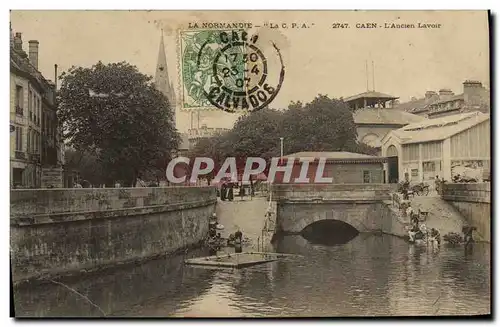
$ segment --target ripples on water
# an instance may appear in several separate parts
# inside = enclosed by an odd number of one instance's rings
[[[388,235],[378,236],[361,234],[346,244],[333,246],[313,245],[300,236],[287,236],[277,242],[275,251],[302,255],[301,259],[290,259],[239,270],[220,270],[187,267],[182,264],[183,257],[151,261],[139,266],[87,277],[65,283],[87,296],[110,316],[174,316],[178,317],[277,316],[340,316],[465,315],[490,313],[490,260],[489,245],[476,244],[472,253],[466,254],[462,247],[452,248],[444,246],[438,251],[412,246],[400,239]],[[46,285],[27,289],[20,289],[15,292],[16,312],[17,316],[99,316],[99,311],[65,288],[55,285]],[[205,253],[197,252],[187,256],[199,256]]]

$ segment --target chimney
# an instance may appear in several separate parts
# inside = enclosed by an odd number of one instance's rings
[[[425,99],[428,100],[432,99],[432,98],[437,96],[437,93],[434,91],[427,91],[425,94]]]
[[[22,33],[16,32],[14,38],[14,49],[18,51],[22,51],[23,50],[22,48],[23,44],[22,39]]]
[[[12,23],[10,23],[10,47],[13,48],[14,46],[14,35],[12,29]]]
[[[34,67],[38,70],[38,58],[39,42],[36,40],[31,40],[27,43],[29,43],[29,60]]]
[[[440,89],[439,92],[439,96],[441,100],[445,100],[450,98],[450,97],[454,95],[454,93],[449,89]]]
[[[465,104],[471,106],[479,106],[481,103],[482,96],[484,92],[484,89],[481,82],[472,80],[466,80],[463,84],[463,88],[464,100]]]

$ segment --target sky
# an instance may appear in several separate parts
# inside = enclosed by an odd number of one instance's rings
[[[187,30],[189,23],[218,22],[248,22],[254,25],[292,23],[307,24],[310,28],[296,29],[271,29],[262,27],[255,30],[262,36],[277,43],[284,57],[286,72],[283,87],[270,106],[274,108],[285,108],[292,101],[310,102],[317,94],[325,94],[332,97],[347,97],[367,90],[366,61],[369,63],[369,88],[399,97],[402,102],[407,101],[412,97],[422,97],[427,90],[451,89],[457,94],[462,92],[462,82],[467,79],[479,80],[489,87],[489,43],[487,11],[405,11],[285,11],[206,11],[202,12],[184,11],[11,11],[11,21],[13,32],[21,32],[26,52],[29,40],[39,40],[39,69],[47,79],[54,80],[54,64],[58,64],[60,74],[74,65],[88,67],[100,60],[104,63],[126,61],[137,66],[140,71],[154,76],[162,28],[164,30],[168,70],[180,99],[178,34],[183,30]],[[237,116],[217,111],[201,113],[200,125],[206,123],[210,127],[230,127]],[[386,23],[408,24],[429,23],[442,24],[438,29],[389,29],[381,27]],[[190,127],[190,116],[188,112],[177,113],[178,130],[185,131]],[[378,29],[356,28],[360,23],[377,23]],[[350,28],[332,28],[333,23],[348,23]],[[375,74],[372,74],[372,60]]]

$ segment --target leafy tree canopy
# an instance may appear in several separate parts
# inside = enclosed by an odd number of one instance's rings
[[[356,141],[357,133],[352,114],[346,104],[338,100],[331,99],[324,95],[319,95],[311,102],[303,106],[300,102],[291,104],[288,111],[285,112],[283,123],[283,133],[285,136],[285,153],[292,153],[304,151],[342,151],[346,150],[348,143]]]
[[[224,134],[207,139],[201,139],[190,153],[190,157],[202,156],[214,159],[215,163],[220,166],[226,157],[236,157],[240,168],[244,167],[246,157],[261,157],[267,159],[280,156],[280,137],[284,137],[284,153],[287,154],[304,151],[347,151],[375,155],[377,150],[367,145],[357,142],[357,132],[352,113],[344,102],[340,100],[332,99],[325,95],[319,95],[309,103],[293,102],[289,105],[288,110],[282,111],[271,109],[264,109],[242,117],[238,120],[232,130]]]
[[[72,170],[77,170],[79,173],[81,180],[89,181],[88,182],[93,185],[99,185],[105,183],[106,180],[102,165],[100,163],[97,159],[95,155],[79,151],[70,148],[65,150],[65,158],[66,168]]]
[[[70,145],[76,149],[96,156],[105,171],[110,183],[115,180],[121,180],[127,185],[135,184],[135,179],[145,172],[158,166],[158,162],[165,162],[164,157],[169,157],[173,150],[178,148],[180,137],[173,124],[173,113],[167,98],[154,87],[151,77],[140,73],[136,67],[124,62],[104,65],[101,61],[90,68],[74,67],[61,75],[61,87],[58,94],[59,114],[64,130],[64,136]]]

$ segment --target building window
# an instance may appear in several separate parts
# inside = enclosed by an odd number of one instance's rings
[[[36,125],[37,122],[38,110],[38,104],[36,99],[36,95],[34,95],[33,98],[33,113],[34,111],[33,121]]]
[[[435,179],[436,174],[437,175],[441,175],[441,161],[428,161],[422,163],[423,167],[423,179],[426,180]]]
[[[16,85],[16,93],[15,102],[15,106],[19,108],[23,108],[23,87],[18,85]]]
[[[411,177],[418,177],[418,171],[419,173],[418,169],[412,169],[411,172]]]
[[[422,144],[422,158],[423,160],[436,159],[441,159],[442,155],[442,142],[428,142],[430,143],[426,143]]]
[[[432,162],[423,162],[423,171],[426,172],[432,172],[436,171],[436,166],[435,162],[431,161]]]
[[[27,152],[30,153],[31,153],[31,128],[28,129],[27,138]]]
[[[23,130],[22,127],[16,127],[16,145],[15,150],[18,151],[22,151],[22,134]]]
[[[419,144],[408,144],[410,145],[405,145],[403,148],[403,161],[417,161],[419,158]]]
[[[29,118],[31,121],[33,117],[32,100],[32,92],[29,88],[28,95],[28,106],[29,114]]]
[[[370,179],[371,175],[370,177],[370,171],[363,171],[363,183],[370,183],[371,177]]]
[[[38,126],[40,126],[41,122],[41,110],[42,112],[41,108],[42,106],[40,97],[39,96],[37,101],[38,103]]]
[[[33,131],[32,138],[32,143],[33,141],[32,148],[32,152],[35,153],[37,152],[37,132],[35,131]]]
[[[36,136],[35,141],[36,139],[35,149],[35,153],[37,153],[38,154],[40,150],[40,136],[39,132],[36,132]]]
[[[14,186],[21,185],[22,183],[22,181],[23,169],[17,168],[13,168],[13,179],[12,181]]]

